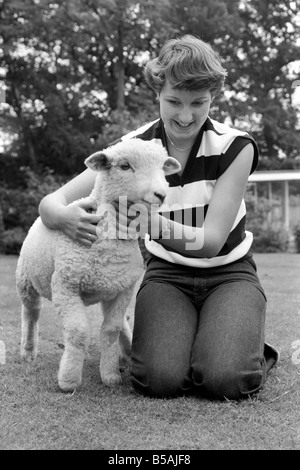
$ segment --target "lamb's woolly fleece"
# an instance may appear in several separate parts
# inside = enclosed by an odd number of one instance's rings
[[[21,250],[16,273],[18,291],[22,302],[22,330],[21,353],[25,359],[34,359],[37,352],[37,323],[40,307],[40,296],[52,300],[62,318],[65,341],[65,350],[61,361],[59,373],[59,384],[63,391],[71,391],[80,386],[84,354],[88,344],[89,331],[84,306],[101,302],[104,318],[101,334],[102,338],[100,371],[103,382],[109,385],[120,382],[120,375],[118,369],[118,344],[120,331],[124,341],[124,349],[128,355],[131,339],[125,315],[136,282],[143,272],[143,260],[136,240],[98,239],[89,249],[73,241],[61,232],[46,228],[39,217],[31,228]],[[99,172],[91,196],[97,200],[99,214],[107,208],[107,218],[114,217],[110,203],[121,195],[133,202],[145,201],[158,204],[166,194],[167,184],[164,175],[179,171],[180,167],[177,161],[169,157],[162,147],[152,142],[142,142],[138,138],[118,144],[104,151],[92,155],[86,161],[86,165]],[[107,221],[103,219],[98,228],[98,235]]]

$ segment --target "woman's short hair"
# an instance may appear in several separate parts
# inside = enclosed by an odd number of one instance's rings
[[[220,59],[216,51],[207,43],[195,36],[191,35],[185,35],[180,38],[167,41],[161,50],[157,58],[149,61],[146,65],[144,71],[144,75],[147,83],[158,95],[167,80],[173,88],[193,91],[202,89],[209,90],[214,98],[222,88],[227,72],[222,66]]]

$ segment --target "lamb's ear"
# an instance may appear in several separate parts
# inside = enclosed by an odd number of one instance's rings
[[[179,172],[181,169],[181,165],[176,159],[172,157],[169,157],[165,160],[163,168],[165,175],[170,175]]]
[[[112,165],[111,163],[111,159],[103,152],[97,152],[89,156],[85,161],[85,165],[89,168],[95,171],[101,171],[110,169]]]

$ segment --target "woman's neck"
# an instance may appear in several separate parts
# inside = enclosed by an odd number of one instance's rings
[[[168,151],[169,155],[176,159],[181,165],[181,170],[177,173],[180,175],[182,175],[190,154],[190,150],[184,151],[180,151],[175,148],[171,147],[173,146],[168,146]]]
[[[191,141],[187,142],[184,144],[180,145],[175,144],[175,143],[168,134],[166,130],[165,131],[166,135],[168,144],[171,144],[167,146],[169,147],[173,147],[177,152],[181,152],[186,153],[184,152],[190,151],[194,144],[195,140],[194,138],[192,142]]]

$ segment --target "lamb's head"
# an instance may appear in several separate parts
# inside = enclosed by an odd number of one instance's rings
[[[95,171],[101,172],[101,178],[98,184],[105,187],[106,198],[106,202],[112,202],[123,196],[133,203],[162,204],[166,196],[168,185],[165,176],[178,172],[181,168],[179,162],[175,159],[169,156],[166,150],[159,144],[154,141],[145,141],[137,138],[120,142],[102,151],[93,154],[85,160],[86,166]]]

